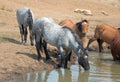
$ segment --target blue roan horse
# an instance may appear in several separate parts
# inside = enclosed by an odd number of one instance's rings
[[[74,32],[68,28],[67,27],[63,27],[54,22],[51,18],[42,17],[38,19],[37,19],[34,24],[33,27],[32,33],[33,32],[35,34],[36,46],[37,51],[38,55],[38,61],[41,57],[40,52],[39,53],[41,43],[41,38],[43,37],[45,41],[46,42],[58,48],[58,54],[59,62],[58,66],[61,67],[63,62],[64,56],[65,58],[65,63],[64,67],[67,68],[67,62],[69,58],[69,56],[72,50],[75,52],[78,57],[78,61],[81,66],[86,70],[89,70],[90,68],[88,61],[88,55],[86,51],[86,49],[85,51],[82,45],[82,43],[78,36],[77,36],[75,32]],[[43,46],[45,50],[46,58],[47,59],[49,59],[50,58],[48,54],[46,49],[46,45],[44,46]],[[65,52],[65,57],[64,55]]]
[[[19,27],[21,36],[22,43],[25,44],[27,41],[27,37],[28,31],[27,33],[27,28],[29,25],[30,37],[31,45],[34,45],[33,41],[34,37],[31,35],[31,31],[33,26],[34,18],[33,12],[28,8],[26,7],[21,7],[23,8],[19,8],[16,12],[16,15]]]

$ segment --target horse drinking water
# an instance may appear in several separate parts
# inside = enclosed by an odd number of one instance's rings
[[[58,51],[59,64],[57,65],[60,67],[62,66],[64,58],[64,52],[65,54],[65,63],[64,67],[66,68],[68,66],[66,66],[67,64],[68,56],[72,50],[73,50],[78,57],[78,61],[81,66],[86,70],[89,70],[90,68],[88,61],[88,55],[85,49],[83,48],[81,40],[79,38],[75,32],[74,32],[70,29],[65,26],[61,26],[56,23],[50,18],[44,17],[40,17],[42,18],[37,19],[34,24],[33,30],[32,31],[34,35],[35,33],[36,47],[38,55],[38,61],[41,57],[40,53],[39,51],[41,43],[41,38],[43,35],[44,40],[48,43],[56,47],[57,47]],[[45,56],[49,56],[48,54]]]
[[[30,37],[31,45],[34,45],[33,41],[34,37],[31,35],[31,31],[33,26],[34,18],[33,12],[28,8],[26,7],[21,7],[23,8],[19,8],[16,12],[16,15],[19,27],[21,36],[22,43],[25,44],[27,41],[27,37],[28,31],[27,33],[27,28],[29,25]]]

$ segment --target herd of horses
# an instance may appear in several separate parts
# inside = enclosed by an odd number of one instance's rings
[[[114,60],[116,61],[120,60],[119,46],[120,40],[119,34],[119,30],[109,25],[105,24],[97,25],[95,30],[95,34],[94,37],[89,40],[89,42],[86,42],[89,24],[90,23],[86,20],[83,20],[79,22],[75,23],[72,20],[68,19],[63,20],[59,23],[55,22],[52,18],[46,17],[41,17],[35,20],[33,12],[29,8],[25,7],[24,7],[17,9],[16,15],[20,31],[22,43],[25,44],[26,44],[27,40],[27,36],[28,32],[27,33],[27,28],[29,25],[30,39],[31,45],[34,45],[34,40],[35,38],[35,42],[36,50],[38,55],[37,59],[39,60],[41,59],[41,55],[40,51],[42,47],[43,48],[46,56],[46,60],[47,60],[51,59],[47,49],[47,44],[49,44],[56,47],[58,50],[58,54],[57,52],[59,63],[55,65],[57,66],[55,67],[60,67],[64,66],[64,68],[67,68],[67,62],[70,61],[71,55],[73,51],[77,56],[78,58],[78,62],[84,69],[85,70],[89,70],[90,68],[89,62],[88,59],[88,54],[87,50],[89,47],[90,43],[91,43],[96,40],[98,40],[97,41],[99,45],[99,51],[100,53],[103,48],[102,47],[102,43],[105,42],[111,45],[111,52]]]

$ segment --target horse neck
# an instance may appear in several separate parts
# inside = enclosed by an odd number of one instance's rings
[[[83,48],[82,43],[83,42],[79,42],[75,39],[71,41],[70,42],[71,47],[75,54],[76,53],[77,55],[78,50],[81,48]]]
[[[77,24],[76,22],[75,28],[75,32],[78,34],[79,38],[82,38],[83,37],[82,34],[81,30],[80,30],[78,25]],[[81,26],[80,28],[82,28]]]
[[[79,57],[80,57],[80,50],[83,50],[83,46],[78,44],[78,46],[75,46],[74,44],[73,49],[74,53]]]
[[[88,40],[87,36],[83,36],[85,37],[81,37],[82,43],[83,43],[83,47],[86,48],[87,46]]]
[[[46,22],[45,24],[44,22],[44,28],[43,28],[45,33],[52,33],[57,34],[58,33],[59,35],[59,31],[60,32],[62,27],[55,23]],[[56,34],[56,36],[57,36],[57,35]]]

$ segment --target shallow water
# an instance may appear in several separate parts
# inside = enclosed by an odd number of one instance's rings
[[[36,72],[32,74],[31,73],[27,73],[26,75],[18,77],[16,77],[12,80],[6,81],[7,82],[120,82],[120,63],[116,62],[115,63],[112,59],[112,57],[110,53],[102,53],[92,52],[88,52],[90,53],[89,56],[90,70],[88,71],[84,71],[83,68],[79,67],[79,65],[78,64],[74,65],[71,65],[70,69],[62,69],[64,68],[59,69],[55,69],[48,71],[49,70],[44,70],[41,72]]]

